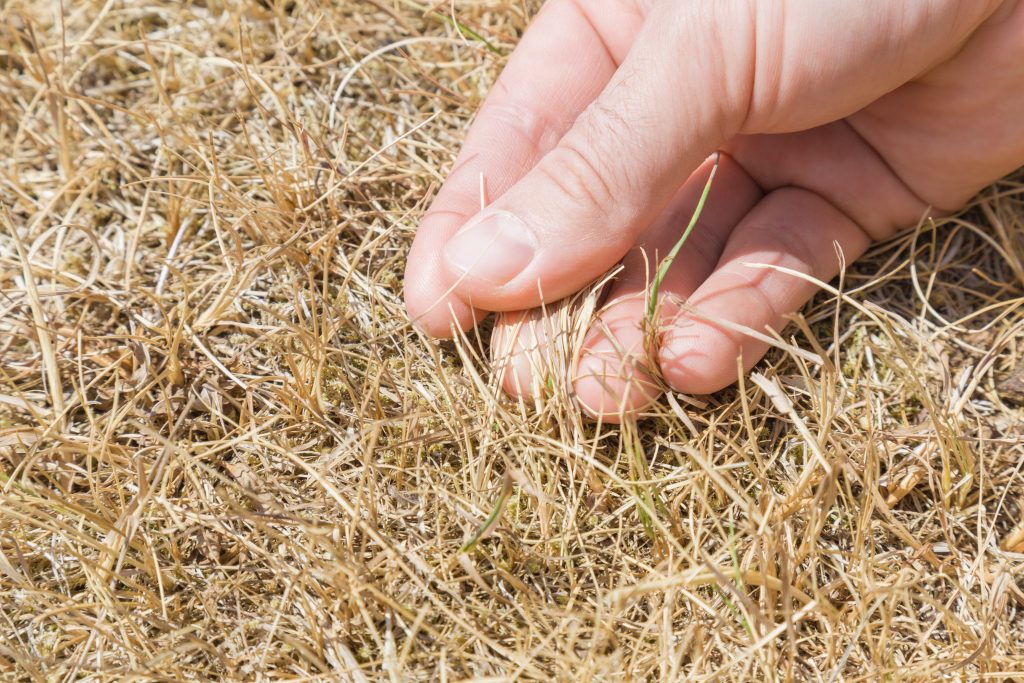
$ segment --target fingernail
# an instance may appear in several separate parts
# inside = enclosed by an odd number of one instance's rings
[[[453,274],[481,279],[497,285],[506,284],[527,267],[535,256],[535,240],[529,228],[521,219],[506,211],[494,211],[474,218],[447,243],[444,254],[446,263]]]

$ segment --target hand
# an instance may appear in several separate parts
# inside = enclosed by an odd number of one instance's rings
[[[776,264],[828,281],[840,268],[835,243],[850,262],[876,241],[918,221],[927,212],[953,212],[981,188],[1024,163],[1024,0],[844,1],[550,0],[528,30],[477,117],[453,169],[421,225],[406,270],[406,300],[410,316],[431,335],[449,336],[453,324],[468,330],[489,311],[518,312],[573,294],[621,260],[624,265],[588,335],[573,379],[577,397],[589,413],[613,420],[643,408],[661,393],[646,364],[653,357],[665,382],[678,391],[708,394],[737,380],[737,357],[746,371],[765,353],[765,343],[736,330],[777,328],[815,292],[807,281],[775,270],[750,268],[748,262]],[[644,348],[645,287],[658,262],[678,239],[709,173],[708,156],[718,149],[722,158],[704,213],[659,290],[662,325],[655,349]],[[537,334],[524,334],[523,313],[504,313],[493,335],[495,351],[512,356],[505,389],[528,396],[538,385],[522,355]],[[493,203],[479,212],[480,176]]]

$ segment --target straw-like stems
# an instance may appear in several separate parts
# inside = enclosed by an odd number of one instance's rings
[[[0,229],[0,680],[181,681],[400,680],[644,680],[1000,680],[1018,677],[1024,645],[1020,517],[1024,491],[1024,288],[1024,185],[1016,175],[987,190],[961,215],[922,224],[871,251],[805,308],[782,335],[734,328],[729,333],[762,335],[774,349],[751,377],[712,397],[671,396],[623,428],[587,422],[571,398],[575,360],[600,301],[599,286],[529,317],[542,323],[533,357],[541,390],[523,403],[504,397],[490,363],[488,324],[453,341],[425,340],[406,321],[401,298],[405,257],[418,223],[453,161],[470,118],[504,62],[470,34],[423,11],[443,12],[508,54],[538,5],[494,0],[425,6],[388,1],[64,2],[63,29],[49,0],[0,1],[0,202],[9,212]]]

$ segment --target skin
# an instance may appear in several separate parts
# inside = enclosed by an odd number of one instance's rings
[[[475,120],[453,169],[419,228],[407,265],[405,298],[411,319],[430,335],[444,337],[473,326],[492,310],[500,313],[491,346],[507,392],[530,396],[544,383],[527,357],[548,342],[542,315],[533,308],[577,292],[620,262],[623,266],[588,334],[570,383],[585,412],[616,422],[656,400],[665,385],[685,393],[710,393],[731,384],[766,352],[766,343],[742,331],[778,329],[816,290],[806,279],[749,264],[775,264],[827,282],[871,245],[928,216],[955,211],[980,189],[1024,164],[1024,0],[917,0],[913,2],[825,0],[549,0],[527,31]],[[699,223],[661,286],[657,334],[644,334],[644,288],[691,216],[717,150],[722,154],[714,185]],[[491,204],[479,211],[481,175]]]

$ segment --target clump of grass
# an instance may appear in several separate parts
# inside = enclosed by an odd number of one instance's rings
[[[1023,671],[1021,505],[1024,500],[1024,417],[1016,383],[1024,358],[1024,186],[1019,173],[980,195],[968,211],[878,244],[838,287],[809,303],[754,378],[713,397],[671,397],[644,420],[624,428],[586,423],[569,399],[568,370],[598,301],[597,289],[545,309],[547,387],[529,407],[504,398],[486,357],[486,330],[443,344],[420,338],[404,319],[400,275],[417,220],[449,167],[475,104],[502,64],[483,44],[401,2],[63,2],[15,0],[0,5],[0,291],[0,680],[615,680],[867,680],[1008,679]],[[457,20],[507,49],[538,5],[491,0],[454,5]]]

